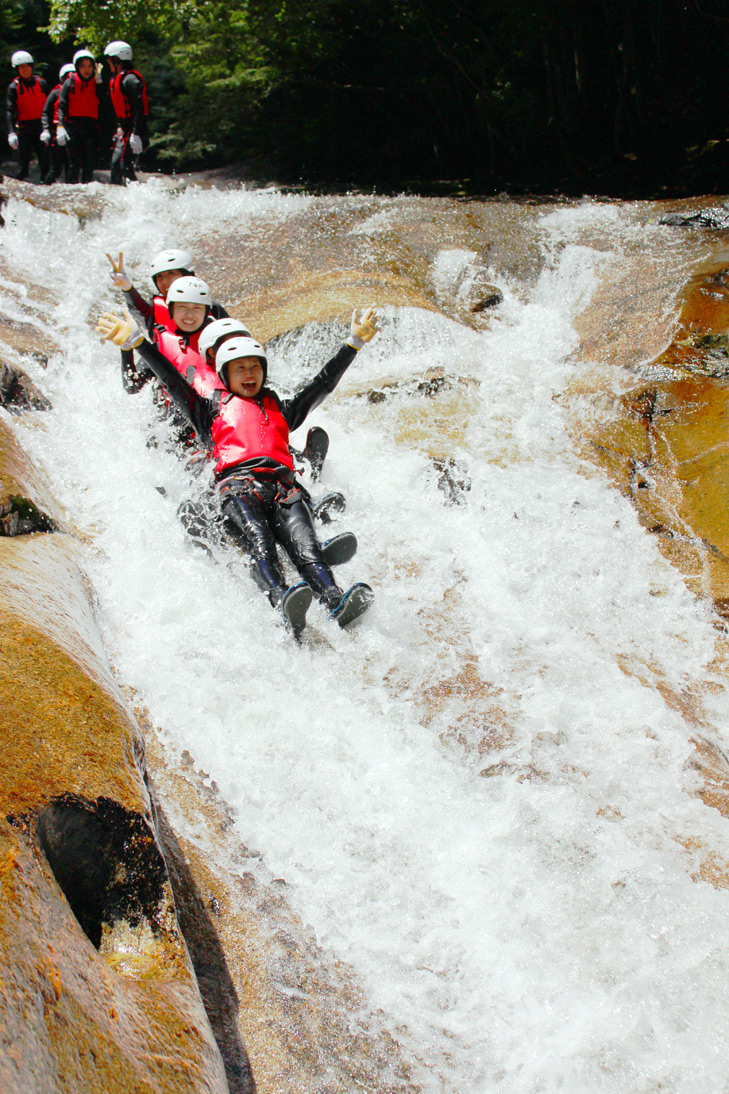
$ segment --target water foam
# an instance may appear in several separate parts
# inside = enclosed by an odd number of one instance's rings
[[[189,750],[234,808],[240,838],[258,849],[322,944],[352,965],[375,1005],[423,1064],[417,1075],[426,1091],[568,1092],[722,1089],[726,1082],[727,1017],[726,894],[691,879],[680,839],[691,833],[726,855],[726,822],[687,793],[690,728],[661,695],[702,679],[713,652],[713,633],[705,613],[662,559],[625,500],[574,454],[557,401],[577,339],[570,323],[635,227],[621,209],[587,205],[546,218],[549,262],[526,304],[508,293],[501,323],[482,334],[410,309],[387,309],[384,335],[360,356],[338,391],[315,416],[333,438],[326,485],[345,490],[361,550],[342,578],[372,580],[378,601],[358,634],[333,633],[313,610],[312,621],[328,642],[295,649],[240,565],[218,566],[191,547],[174,513],[190,487],[173,453],[144,443],[155,417],[147,392],[131,399],[120,390],[116,352],[99,345],[87,321],[104,300],[105,250],[122,246],[136,270],[157,247],[203,238],[207,228],[264,215],[294,216],[307,200],[265,191],[169,193],[155,184],[112,194],[100,218],[79,231],[69,219],[11,203],[4,241],[15,271],[42,275],[63,297],[54,314],[65,350],[44,375],[55,409],[24,437],[90,541],[86,563],[97,591],[104,638],[119,675],[137,690],[173,751]],[[397,389],[376,405],[357,395],[368,387],[417,378],[437,363],[447,375],[471,382],[454,457],[471,479],[464,505],[445,506],[425,442],[396,440],[413,400]],[[469,714],[457,742],[449,713],[429,724],[422,693],[459,672],[465,649],[501,695],[511,728],[507,745],[482,752],[483,726]],[[312,373],[343,334],[335,325],[312,325],[273,346],[271,381],[287,360],[292,384]],[[428,633],[423,618],[453,601],[453,643]],[[616,252],[584,245],[584,227],[615,234]],[[378,211],[371,230],[396,222],[397,207]]]

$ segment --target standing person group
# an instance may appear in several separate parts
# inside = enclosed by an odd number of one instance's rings
[[[75,52],[72,64],[62,65],[58,83],[47,95],[44,81],[34,74],[34,58],[27,51],[17,50],[10,59],[16,73],[8,88],[6,106],[9,147],[18,153],[18,180],[28,179],[31,158],[36,155],[41,183],[54,183],[64,171],[66,182],[92,182],[99,141],[100,113],[107,91],[102,82],[102,65],[87,48]],[[120,185],[136,179],[135,162],[148,143],[148,100],[145,80],[132,64],[132,47],[124,41],[114,40],[105,47],[104,54],[111,71],[108,86],[108,100],[116,122],[111,155],[111,182]]]

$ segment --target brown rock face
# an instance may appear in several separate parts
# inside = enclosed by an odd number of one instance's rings
[[[0,1089],[26,1094],[149,1091],[223,1092],[227,1089],[222,1061],[207,1020],[177,920],[166,867],[155,836],[143,773],[143,740],[126,709],[106,663],[74,557],[75,546],[68,536],[49,534],[0,540],[0,726],[5,756],[0,783],[0,982],[3,987],[0,1009]],[[4,451],[4,487],[19,496],[27,482],[12,482],[7,472],[17,455],[11,444]]]
[[[578,354],[584,360],[599,356],[606,364],[568,393],[579,413],[573,417],[574,433],[587,443],[586,451],[609,469],[622,489],[630,495],[645,526],[657,535],[663,551],[680,568],[697,594],[710,597],[722,613],[729,602],[729,436],[729,400],[725,376],[729,374],[729,246],[725,232],[702,233],[695,264],[686,271],[683,287],[679,289],[679,313],[676,320],[670,319],[671,285],[660,282],[663,270],[650,267],[645,254],[631,257],[618,277],[605,284],[578,323],[584,338]],[[622,324],[611,329],[600,314],[626,281],[643,281],[643,293],[624,297]],[[629,349],[630,338],[639,327],[638,354],[642,343],[647,353],[643,359]],[[593,401],[593,413],[582,415],[582,398],[587,392]]]

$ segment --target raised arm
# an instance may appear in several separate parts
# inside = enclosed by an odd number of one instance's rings
[[[200,396],[157,347],[149,343],[126,309],[124,318],[108,312],[99,317],[96,329],[104,340],[113,342],[122,349],[133,349],[165,388],[175,404],[189,420],[205,444],[211,441],[211,427],[214,413],[208,400]]]
[[[373,308],[368,308],[360,319],[358,308],[353,312],[349,340],[310,382],[289,400],[281,401],[281,409],[291,432],[299,427],[311,411],[318,407],[335,388],[363,345],[374,337],[380,328],[377,326],[378,318]]]
[[[148,330],[150,330],[154,317],[154,309],[152,304],[146,301],[134,287],[128,273],[124,267],[123,252],[119,251],[117,258],[106,252],[106,256],[112,266],[108,276],[113,288],[123,292],[128,307],[136,311],[146,324]]]

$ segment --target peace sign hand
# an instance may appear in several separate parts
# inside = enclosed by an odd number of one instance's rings
[[[106,253],[106,257],[110,261],[112,269],[109,274],[109,277],[113,288],[122,291],[129,291],[132,287],[132,282],[124,267],[123,260],[123,254],[120,250],[117,262],[110,254]]]

